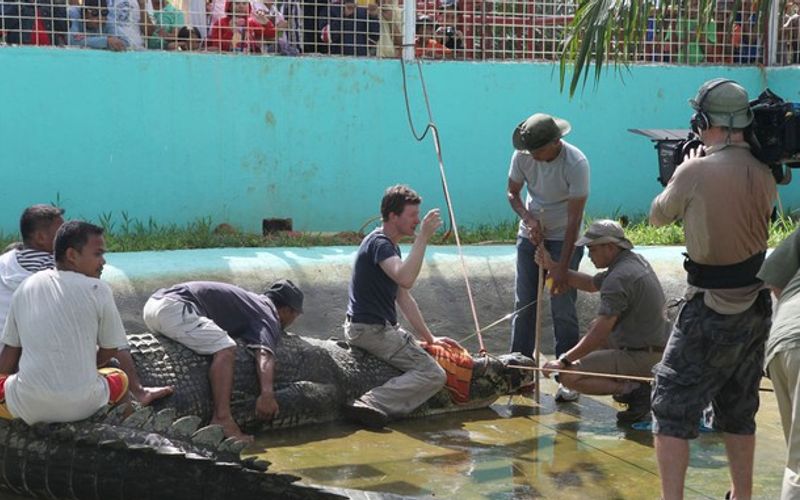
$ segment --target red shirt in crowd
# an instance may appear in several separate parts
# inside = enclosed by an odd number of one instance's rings
[[[45,46],[52,44],[43,21],[39,15],[39,9],[35,7],[35,13],[34,28],[31,37],[30,45]]]
[[[218,49],[222,51],[228,51],[239,50],[247,52],[260,52],[262,44],[267,41],[274,40],[276,35],[276,30],[274,25],[270,20],[265,24],[261,24],[249,16],[239,29],[240,39],[235,47],[233,41],[237,28],[231,25],[231,17],[225,17],[215,21],[211,28],[207,43],[208,49]]]

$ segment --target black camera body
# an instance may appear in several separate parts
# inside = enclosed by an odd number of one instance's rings
[[[767,88],[758,98],[750,102],[751,109],[754,115],[753,124],[747,130],[750,134],[748,141],[753,149],[754,156],[768,165],[777,164],[785,164],[796,167],[800,167],[800,103],[786,102]]]
[[[781,183],[785,176],[783,165],[800,168],[800,103],[786,102],[767,88],[758,98],[749,102],[754,116],[753,123],[745,129],[745,137],[755,157],[769,166],[777,182]],[[665,187],[679,164],[680,165],[688,152],[703,144],[696,134],[684,130],[656,129],[630,129],[630,131],[644,135],[654,141],[658,154],[659,175],[657,180]]]

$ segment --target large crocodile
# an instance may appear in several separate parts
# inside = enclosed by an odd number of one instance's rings
[[[295,476],[265,472],[267,462],[240,458],[241,444],[223,437],[220,426],[199,427],[210,419],[211,399],[208,378],[209,357],[201,356],[168,339],[147,334],[129,336],[132,352],[143,382],[154,385],[175,384],[177,393],[123,419],[120,409],[102,411],[85,421],[67,424],[38,424],[30,427],[19,421],[0,421],[0,495],[4,491],[40,498],[89,500],[222,499],[231,497],[243,500],[268,498],[293,499],[343,498],[337,494],[351,495],[345,491],[333,491],[297,484]],[[337,419],[344,403],[400,373],[396,369],[360,350],[334,340],[323,341],[287,334],[277,350],[279,365],[275,382],[281,416],[269,423],[256,420],[253,408],[259,389],[253,358],[246,348],[240,347],[236,356],[233,415],[246,429],[278,428]],[[418,416],[487,406],[504,394],[509,394],[532,382],[531,372],[506,366],[510,364],[532,366],[534,361],[518,354],[475,358],[469,403],[455,406],[444,389],[411,415]]]
[[[232,402],[233,416],[242,427],[256,431],[330,421],[340,418],[343,406],[368,390],[382,384],[400,373],[397,369],[359,349],[337,340],[321,340],[289,334],[283,337],[276,351],[277,364],[275,380],[275,393],[280,409],[279,415],[269,423],[255,419],[254,406],[260,389],[252,355],[243,346],[238,349],[235,367],[235,381]],[[175,394],[154,404],[156,408],[168,407],[176,409],[178,415],[197,415],[206,423],[211,417],[211,394],[208,380],[209,356],[202,356],[165,337],[145,333],[129,336],[131,351],[144,384],[152,385],[175,385]],[[533,371],[514,368],[508,366],[533,366],[533,360],[517,353],[475,358],[469,402],[458,405],[452,402],[448,392],[444,389],[412,413],[410,417],[487,407],[503,395],[511,394],[533,382]]]
[[[111,411],[104,410],[84,421],[66,424],[38,424],[30,427],[19,420],[11,421],[0,420],[0,497],[5,498],[4,492],[49,499],[110,500],[221,500],[229,498],[258,500],[266,498],[299,499],[346,498],[317,488],[295,484],[297,477],[285,474],[265,473],[268,463],[253,459],[241,460],[240,454],[243,444],[230,438],[223,439],[221,426],[198,427],[201,419],[193,416],[177,418],[174,410],[168,409],[156,413],[150,408],[141,409],[124,419],[119,408]]]

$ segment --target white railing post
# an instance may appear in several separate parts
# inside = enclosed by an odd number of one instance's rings
[[[404,0],[403,5],[403,16],[404,21],[403,26],[403,42],[402,56],[405,61],[413,61],[415,57],[416,18],[416,0]]]
[[[767,66],[774,66],[778,64],[778,60],[779,32],[779,28],[782,24],[782,18],[780,10],[780,6],[781,2],[777,0],[772,0],[770,7],[768,26],[768,33],[767,38],[768,42],[767,47],[767,58],[765,62]]]

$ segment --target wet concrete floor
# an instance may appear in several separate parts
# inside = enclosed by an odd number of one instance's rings
[[[384,433],[362,430],[345,423],[280,431],[259,437],[255,445],[267,450],[259,455],[273,463],[269,470],[296,474],[308,483],[424,497],[470,499],[512,499],[543,498],[574,499],[659,498],[659,482],[652,438],[650,432],[616,427],[615,412],[619,409],[610,397],[581,397],[577,403],[554,403],[555,383],[545,379],[542,384],[541,405],[536,405],[531,397],[502,398],[488,409],[392,423]],[[762,406],[758,415],[757,447],[755,465],[755,498],[771,499],[779,497],[785,450],[776,404],[772,393],[762,392]],[[702,433],[692,444],[686,498],[723,498],[730,482],[721,433]]]

